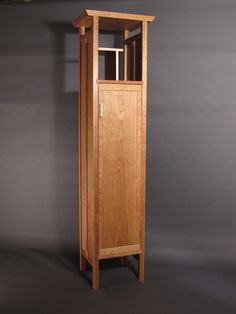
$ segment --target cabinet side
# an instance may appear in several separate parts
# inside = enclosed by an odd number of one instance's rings
[[[142,215],[141,228],[141,248],[144,256],[145,247],[145,216],[146,194],[146,123],[147,101],[147,34],[148,30],[146,21],[143,21],[141,27],[142,35],[142,79],[143,83],[142,88],[142,112],[141,117],[142,115],[141,130],[141,195],[140,193],[141,199],[141,211]],[[142,264],[140,277],[144,278],[144,267]],[[144,264],[144,257],[142,255],[143,260],[143,264]]]
[[[97,204],[98,200],[98,139],[97,129],[98,121],[98,115],[97,111],[98,105],[97,86],[98,70],[98,18],[94,17],[92,28],[86,33],[87,41],[87,72],[86,76],[87,82],[87,202],[88,206],[87,215],[87,230],[88,252],[88,258],[93,264],[97,261],[98,249],[97,243],[98,239],[98,223],[97,214],[98,208]]]
[[[95,236],[94,232],[95,218],[95,207],[94,196],[95,192],[94,185],[95,178],[94,169],[94,116],[93,81],[93,31],[91,30],[80,36],[80,96],[79,119],[79,154],[80,160],[79,165],[80,189],[79,193],[80,197],[80,244],[82,253],[91,264],[94,259],[94,248]]]
[[[97,17],[95,23],[91,29],[85,32],[85,28],[80,36],[80,95],[79,118],[79,156],[80,160],[79,165],[80,170],[79,175],[80,189],[79,193],[80,201],[80,244],[81,252],[90,264],[94,264],[97,257],[97,218],[96,214],[97,206],[97,160],[98,162],[97,153],[97,89],[97,47],[98,41],[96,29],[98,25]]]
[[[87,53],[88,47],[87,38],[84,34],[84,32],[80,32],[80,48],[79,69],[80,73],[79,92],[79,195],[80,229],[80,248],[84,255],[88,256],[88,240],[87,236],[88,232],[88,200],[87,193],[88,195],[87,168],[88,170],[87,161],[87,144],[88,140],[87,131],[87,119],[88,121],[87,112]]]

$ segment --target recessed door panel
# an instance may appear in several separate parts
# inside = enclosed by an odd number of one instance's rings
[[[141,145],[141,85],[99,84],[99,104],[100,108],[99,117],[99,249],[118,247],[139,244],[140,240],[141,210],[140,209],[140,187]]]

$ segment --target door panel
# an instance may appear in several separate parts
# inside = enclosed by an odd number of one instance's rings
[[[114,84],[99,84],[99,103],[103,105],[103,114],[99,118],[99,249],[132,245],[140,243],[140,227],[141,221],[140,198],[140,187],[141,145],[141,86]]]

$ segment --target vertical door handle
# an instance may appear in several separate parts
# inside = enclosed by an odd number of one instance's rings
[[[99,115],[102,119],[103,115],[103,103],[100,103],[99,106]]]

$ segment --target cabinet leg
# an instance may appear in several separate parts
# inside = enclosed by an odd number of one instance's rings
[[[92,285],[93,289],[98,289],[99,287],[99,260],[98,260],[93,264],[92,277]]]
[[[139,266],[138,277],[140,282],[143,282],[144,280],[144,254],[140,254],[139,257]]]
[[[121,258],[121,265],[125,265],[126,264],[126,260],[124,256],[122,257]]]
[[[80,253],[80,271],[85,271],[86,269],[86,260],[82,253]]]

